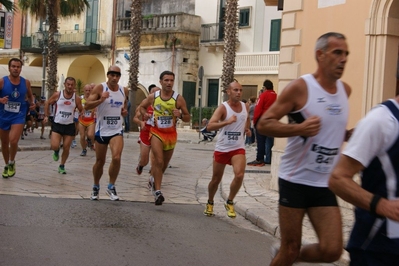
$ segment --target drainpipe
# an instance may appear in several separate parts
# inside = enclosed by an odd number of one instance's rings
[[[115,47],[116,29],[116,22],[117,4],[117,0],[114,0],[113,2],[113,6],[112,25],[111,48],[111,65],[114,65],[115,57]]]

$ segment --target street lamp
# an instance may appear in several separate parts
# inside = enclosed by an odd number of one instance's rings
[[[39,43],[39,46],[43,49],[42,54],[43,59],[42,64],[42,84],[41,97],[46,96],[46,88],[45,90],[46,82],[46,68],[48,51],[48,47],[49,35],[48,36],[50,26],[47,20],[42,23],[42,27],[39,28],[38,32],[36,32],[36,37]],[[55,42],[59,42],[61,35],[57,32],[54,36],[54,40]]]

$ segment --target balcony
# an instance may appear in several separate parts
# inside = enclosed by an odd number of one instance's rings
[[[148,15],[143,17],[142,22],[142,29],[144,32],[157,31],[176,31],[176,30],[188,32],[198,33],[198,27],[200,22],[200,18],[201,17],[184,13],[169,13],[171,14]],[[131,17],[123,17],[116,20],[117,26],[117,33],[129,33],[130,29]]]
[[[235,74],[278,74],[279,62],[279,52],[269,52],[265,53],[236,53],[235,70]]]
[[[58,53],[70,53],[82,51],[101,50],[101,46],[106,44],[105,41],[105,33],[103,30],[91,29],[86,30],[70,30],[58,31],[61,35],[61,39],[59,45]],[[37,53],[41,53],[42,49],[34,33],[33,35],[29,36],[21,36],[21,49],[25,52]]]
[[[224,23],[213,23],[209,24],[202,24],[201,27],[201,43],[210,43],[223,42],[224,34]]]

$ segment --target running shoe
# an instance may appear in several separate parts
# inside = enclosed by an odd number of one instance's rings
[[[92,143],[90,139],[88,137],[86,140],[87,144],[87,146],[91,148],[92,147]]]
[[[8,165],[4,167],[4,170],[2,174],[3,178],[8,178]]]
[[[41,136],[40,135],[40,139],[45,139],[45,137]]]
[[[93,187],[93,188],[90,199],[93,200],[98,200],[99,198],[99,188],[95,187]]]
[[[85,149],[83,149],[80,155],[81,156],[86,156],[87,152],[87,150]]]
[[[204,211],[204,215],[209,216],[209,217],[214,216],[213,207],[215,205],[208,203],[206,205],[206,209]]]
[[[249,166],[264,166],[265,164],[264,162],[256,160],[253,161],[246,164]]]
[[[117,197],[117,193],[114,185],[111,189],[107,189],[106,192],[106,193],[110,198],[113,201],[118,201],[119,199],[118,195]]]
[[[59,151],[54,151],[53,155],[53,159],[54,161],[58,161],[59,159]]]
[[[10,164],[12,163],[8,164],[8,177],[13,177],[15,174],[16,170],[15,163]]]
[[[24,135],[21,135],[21,139],[24,140]]]
[[[143,166],[138,165],[136,168],[136,171],[138,175],[141,175],[143,170]]]
[[[162,204],[164,201],[165,200],[163,195],[161,191],[156,191],[155,194],[155,205],[162,205]]]
[[[73,140],[71,146],[71,148],[75,148],[77,145],[76,140]]]
[[[226,202],[224,204],[225,208],[227,211],[227,216],[231,218],[235,218],[236,217],[236,213],[234,209],[234,205],[232,202],[231,204]]]
[[[62,174],[66,174],[65,167],[64,165],[60,165],[58,169],[58,173]]]

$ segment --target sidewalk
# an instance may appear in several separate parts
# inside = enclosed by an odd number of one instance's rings
[[[278,226],[278,192],[269,189],[269,184],[271,179],[270,170],[270,165],[260,167],[247,166],[243,185],[235,199],[236,211],[257,226],[277,238],[280,237]],[[40,139],[40,130],[35,129],[35,133],[28,133],[24,140],[19,140],[19,151],[49,150],[50,148],[48,137],[48,128],[46,128],[44,135],[46,139]],[[199,148],[213,149],[215,142],[199,142],[203,137],[197,132],[192,130],[178,129],[178,143],[198,144]],[[206,187],[212,172],[212,166],[210,166],[202,172],[198,172],[198,177],[199,182],[195,192],[198,202],[205,205],[206,201]],[[347,241],[354,219],[352,210],[345,208],[341,208],[343,220],[344,241]],[[303,243],[313,243],[318,240],[311,225],[308,218],[305,216],[302,232],[303,237],[302,239]],[[228,195],[230,184],[233,177],[232,167],[227,166],[220,187],[222,196],[225,200]],[[131,132],[124,135],[125,139],[125,143],[136,143],[138,136],[138,132]],[[247,155],[247,160],[253,160],[256,155],[256,147],[249,147],[246,149]],[[340,261],[335,265],[348,265],[348,254],[345,252]],[[186,156],[190,157],[189,149]]]

